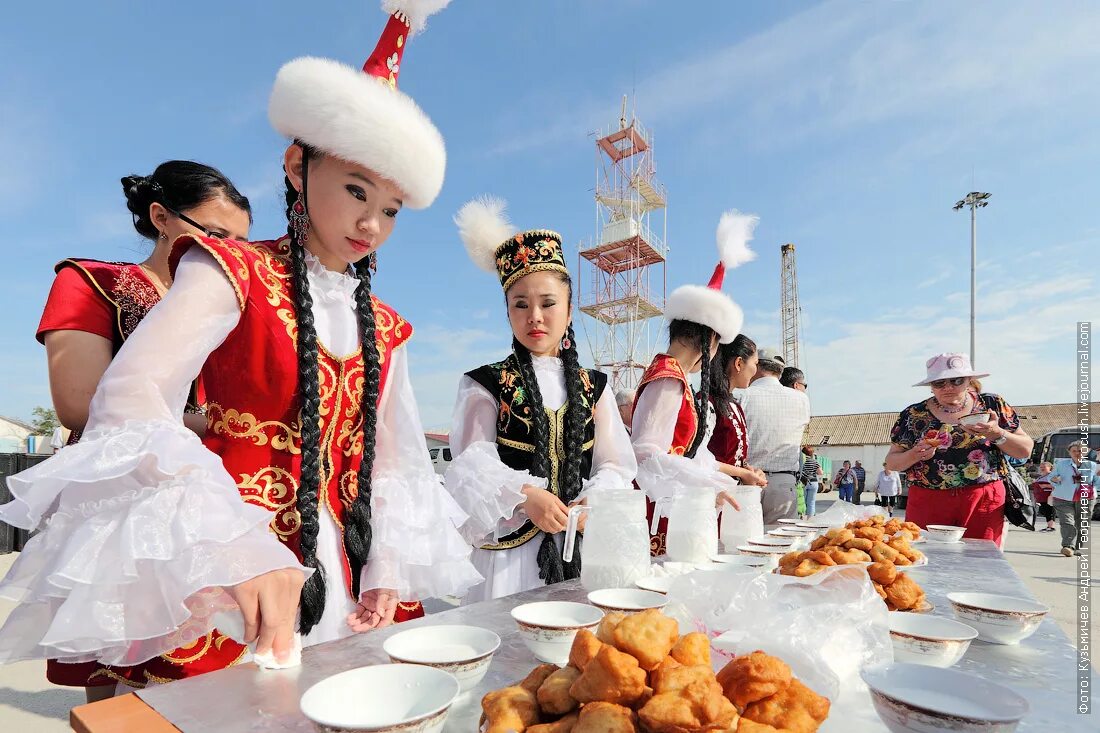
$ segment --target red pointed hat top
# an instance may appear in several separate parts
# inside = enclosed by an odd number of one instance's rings
[[[717,290],[722,290],[724,279],[726,269],[723,263],[719,262],[716,267],[708,283],[709,288]]]
[[[399,11],[391,15],[374,50],[363,66],[363,71],[367,74],[375,77],[388,84],[391,88],[396,89],[400,66],[411,25],[407,15]]]

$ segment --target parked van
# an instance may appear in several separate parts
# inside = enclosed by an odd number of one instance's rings
[[[452,459],[451,449],[448,447],[434,447],[429,449],[429,455],[435,471],[439,475],[443,475]]]

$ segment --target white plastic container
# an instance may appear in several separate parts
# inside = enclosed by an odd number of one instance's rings
[[[718,554],[718,517],[713,493],[708,490],[699,490],[688,494],[678,495],[673,502],[669,517],[666,544],[666,554],[669,560],[690,563],[709,563],[712,556]]]
[[[764,526],[761,501],[761,491],[759,487],[739,485],[729,492],[740,506],[740,512],[724,504],[721,519],[721,543],[725,553],[735,553],[737,547],[744,544],[751,537],[758,537],[764,534]]]

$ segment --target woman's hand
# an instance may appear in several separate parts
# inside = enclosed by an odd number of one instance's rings
[[[554,534],[565,530],[568,519],[567,509],[563,502],[550,491],[531,485],[525,485],[521,491],[528,497],[521,506],[534,524],[541,530],[548,533]]]
[[[354,612],[348,615],[347,622],[353,632],[360,633],[374,629],[384,627],[392,623],[397,606],[398,598],[395,590],[378,588],[362,592]]]
[[[722,504],[729,504],[735,510],[740,511],[740,506],[729,492],[725,491],[720,491],[716,497],[716,509],[722,510]]]
[[[244,620],[244,642],[249,643],[255,642],[255,655],[274,653],[276,660],[284,662],[293,648],[297,613],[304,576],[300,570],[283,569],[269,572],[233,586],[226,587],[226,591],[233,597],[240,609]]]
[[[926,461],[935,455],[936,451],[936,447],[925,442],[921,441],[905,452],[908,460],[911,460],[911,465],[918,462]]]

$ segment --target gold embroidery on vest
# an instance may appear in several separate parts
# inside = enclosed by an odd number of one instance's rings
[[[227,410],[217,403],[209,402],[207,406],[208,425],[214,434],[249,440],[257,446],[271,445],[274,449],[293,454],[300,454],[300,431],[297,424],[288,425],[279,421],[259,421],[253,413],[243,413],[231,408]],[[274,434],[268,436],[267,429],[274,429]]]
[[[273,466],[267,466],[253,475],[241,474],[237,485],[243,500],[247,503],[267,508],[276,514],[269,524],[273,532],[283,541],[294,535],[301,527],[301,517],[296,507],[298,483],[289,471]]]

